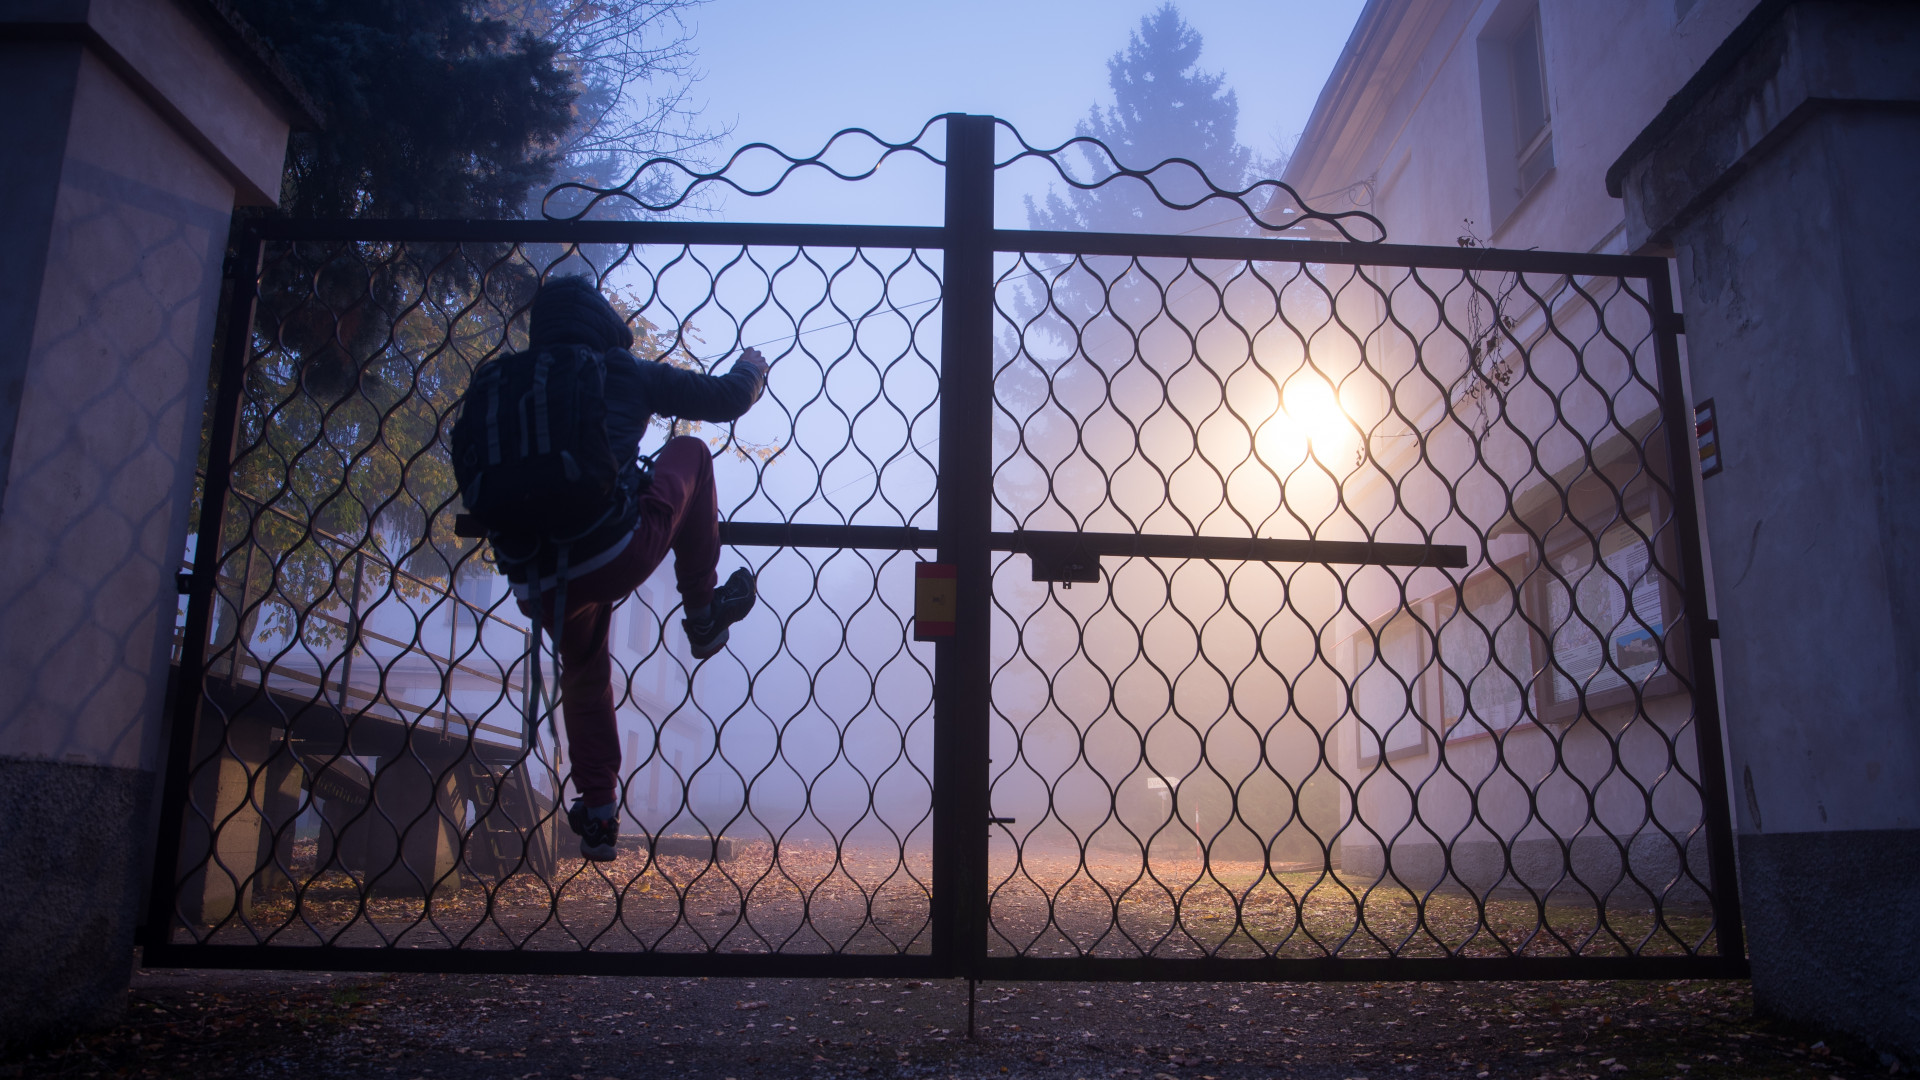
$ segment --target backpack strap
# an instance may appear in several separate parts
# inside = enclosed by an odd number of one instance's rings
[[[531,613],[528,641],[525,657],[528,667],[523,695],[523,735],[530,749],[536,748],[540,715],[542,711],[543,687],[542,661],[543,657],[542,631],[543,615],[539,579],[537,573],[530,578]]]
[[[551,452],[551,444],[549,414],[548,379],[553,360],[551,354],[543,351],[536,360],[532,390],[536,451],[543,455]]]
[[[562,661],[560,644],[566,623],[567,571],[571,544],[560,544],[557,551],[557,587],[554,597],[556,614],[555,625],[546,629],[552,640],[551,652],[556,684],[550,695],[544,688],[543,663],[547,650],[542,638],[544,608],[537,555],[529,579],[532,613],[530,619],[528,692],[523,695],[523,720],[525,735],[530,747],[537,742],[541,714],[545,713],[557,753],[559,745],[557,717],[561,703],[559,683]],[[560,789],[563,781],[555,768],[554,774],[556,794]]]
[[[519,445],[518,450],[519,457],[523,460],[531,456],[530,434],[532,427],[532,419],[530,414],[531,402],[531,394],[522,394],[515,405],[518,422]]]
[[[635,495],[643,495],[650,489],[655,465],[655,454],[638,454],[636,465],[638,476]]]
[[[498,367],[483,368],[483,376],[487,381],[487,401],[485,419],[486,423],[488,458],[488,465],[497,465],[501,463],[499,417],[500,395],[500,380]]]

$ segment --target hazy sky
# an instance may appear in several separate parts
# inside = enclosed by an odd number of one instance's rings
[[[904,140],[931,116],[948,111],[990,113],[1012,121],[1035,146],[1064,142],[1091,105],[1111,103],[1106,63],[1159,0],[834,0],[815,4],[785,0],[714,0],[694,13],[701,67],[707,74],[694,93],[710,123],[733,126],[727,148],[758,139],[797,154],[810,153],[837,129],[859,125],[889,139]],[[1360,0],[1184,0],[1178,8],[1204,39],[1201,67],[1225,74],[1240,103],[1240,141],[1270,156],[1299,134],[1363,4]],[[733,220],[810,220],[861,223],[938,223],[935,173],[910,166],[881,184],[806,183],[790,199],[728,200],[722,213]],[[1007,176],[1001,184],[1000,226],[1024,227],[1019,194],[1038,180]]]

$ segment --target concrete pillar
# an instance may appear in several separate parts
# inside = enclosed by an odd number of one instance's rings
[[[297,99],[210,0],[39,0],[0,5],[0,238],[0,562],[0,832],[0,971],[0,1041],[31,1040],[114,1019],[122,1010],[142,892],[175,608],[174,575],[181,563],[228,221],[235,204],[274,201]]]
[[[407,753],[380,764],[373,783],[375,813],[367,815],[367,846],[364,856],[370,895],[420,898],[457,892],[460,884],[460,799],[457,780],[451,766],[429,764]]]
[[[190,790],[190,808],[183,824],[180,865],[184,870],[175,891],[175,908],[179,917],[203,931],[238,914],[251,916],[258,875],[261,842],[272,843],[270,829],[263,829],[262,810],[268,790],[267,757],[268,729],[263,722],[242,716],[225,726],[205,725],[197,733]]]
[[[256,854],[257,864],[260,868],[259,888],[278,893],[291,888],[289,873],[293,871],[296,820],[305,808],[304,787],[306,775],[277,732],[270,742],[268,758],[263,767],[261,805],[262,827]]]
[[[324,761],[313,775],[312,792],[320,800],[322,824],[318,835],[316,873],[345,872],[360,876],[366,867],[366,809],[370,800],[371,779],[356,761],[336,758]]]
[[[1610,191],[1626,199],[1629,234],[1636,249],[1677,254],[1694,397],[1714,400],[1724,471],[1703,481],[1717,597],[1741,889],[1758,1006],[1774,1015],[1856,1035],[1902,1055],[1920,1054],[1920,346],[1920,211],[1920,8],[1908,3],[1763,2],[1607,174]]]

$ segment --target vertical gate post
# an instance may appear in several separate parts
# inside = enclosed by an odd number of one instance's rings
[[[935,728],[933,945],[936,956],[945,958],[951,975],[972,975],[984,953],[984,910],[987,873],[987,790],[991,601],[990,533],[992,468],[992,283],[995,118],[950,113],[946,119],[945,244],[942,272],[942,339],[939,423],[938,560],[956,567],[955,635],[935,646],[934,724]]]
[[[221,328],[220,367],[214,412],[209,430],[208,454],[188,606],[162,772],[163,790],[155,842],[146,926],[139,936],[142,945],[163,944],[170,938],[175,917],[175,895],[185,807],[202,699],[206,651],[222,545],[222,532],[240,398],[258,299],[258,280],[265,247],[257,233],[243,225],[234,235],[226,325]]]
[[[1745,962],[1746,950],[1738,894],[1730,798],[1712,636],[1709,624],[1703,552],[1694,481],[1695,471],[1693,424],[1681,372],[1671,285],[1664,268],[1646,279],[1653,310],[1656,359],[1661,392],[1661,422],[1665,430],[1681,571],[1684,578],[1682,608],[1687,629],[1693,708],[1718,955],[1737,963]],[[1684,848],[1680,856],[1684,867],[1687,856]]]
[[[1804,0],[1759,4],[1607,172],[1608,190],[1623,198],[1627,244],[1677,255],[1692,393],[1711,400],[1720,469],[1704,486],[1703,514],[1714,567],[1736,840],[1756,1013],[1843,1033],[1912,1061],[1920,1050],[1920,692],[1920,424],[1916,248],[1920,233],[1910,194],[1920,183],[1920,69],[1912,63],[1920,6]],[[1757,222],[1766,222],[1767,243],[1752,242]]]

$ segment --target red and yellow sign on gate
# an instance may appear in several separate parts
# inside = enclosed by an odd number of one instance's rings
[[[954,636],[957,589],[955,566],[950,564],[920,562],[915,567],[915,594],[914,639],[925,641]]]

